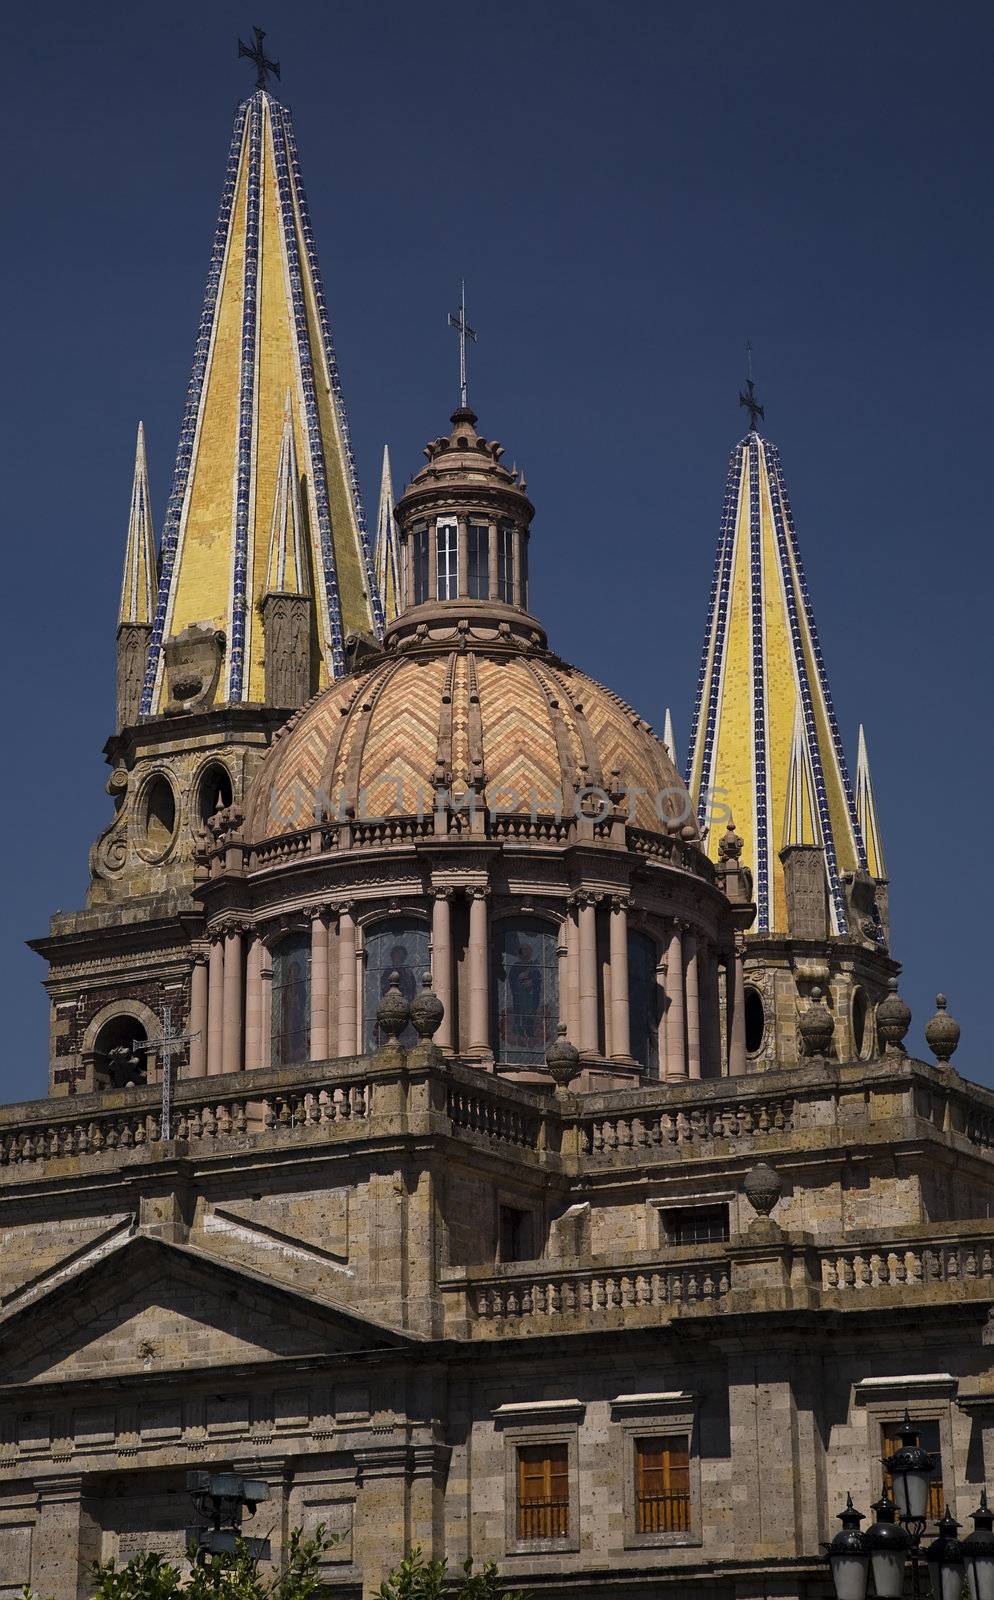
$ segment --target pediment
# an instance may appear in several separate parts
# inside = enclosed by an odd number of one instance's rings
[[[329,1303],[283,1287],[195,1250],[138,1234],[70,1277],[63,1276],[51,1291],[0,1318],[0,1359],[9,1385],[85,1381],[270,1362],[389,1348],[409,1340]]]

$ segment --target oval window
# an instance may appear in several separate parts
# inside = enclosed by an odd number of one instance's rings
[[[144,809],[144,847],[153,858],[165,854],[172,842],[176,825],[176,801],[172,787],[165,775],[159,774],[152,779],[145,792]]]
[[[745,987],[745,1037],[747,1054],[756,1054],[761,1048],[765,1032],[765,1012],[763,1002],[758,990],[752,987]]]

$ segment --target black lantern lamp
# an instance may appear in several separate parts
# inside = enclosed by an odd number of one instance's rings
[[[854,1508],[851,1493],[847,1493],[846,1508],[837,1516],[843,1526],[826,1549],[837,1600],[865,1600],[868,1578],[870,1557],[865,1538],[858,1528],[865,1515]]]
[[[994,1513],[988,1508],[986,1488],[982,1491],[979,1508],[972,1515],[975,1530],[961,1541],[961,1552],[970,1596],[970,1600],[994,1600]]]
[[[898,1432],[901,1443],[900,1448],[882,1463],[892,1480],[895,1504],[903,1522],[926,1523],[930,1484],[938,1464],[935,1455],[919,1448],[919,1434],[906,1409],[903,1422]]]
[[[897,1521],[895,1504],[885,1492],[872,1508],[876,1518],[863,1537],[869,1554],[875,1593],[879,1600],[902,1600],[905,1562],[912,1545],[912,1539],[906,1528]]]
[[[928,1547],[925,1554],[934,1600],[962,1600],[964,1581],[964,1564],[962,1546],[956,1535],[960,1525],[947,1509],[938,1524],[938,1536]]]

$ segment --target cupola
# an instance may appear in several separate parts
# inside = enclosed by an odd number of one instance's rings
[[[545,647],[545,632],[529,612],[528,549],[533,507],[526,494],[524,474],[503,464],[503,446],[477,432],[477,416],[469,406],[461,406],[451,415],[452,431],[430,441],[425,448],[426,464],[413,478],[396,507],[399,546],[400,612],[386,632],[386,648],[411,641],[412,636],[430,637],[436,624],[450,629],[457,610],[469,628],[488,626],[506,637]]]

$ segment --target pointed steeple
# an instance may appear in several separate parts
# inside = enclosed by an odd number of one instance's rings
[[[388,446],[384,445],[377,524],[374,566],[377,586],[387,624],[394,620],[399,611],[399,585],[394,495]]]
[[[680,767],[676,751],[671,709],[668,705],[665,709],[664,720],[663,741],[667,747],[671,759],[676,767]]]
[[[315,649],[309,692],[345,671],[345,636],[351,631],[382,633],[383,620],[363,518],[341,389],[290,112],[262,87],[247,98],[237,111],[173,480],[162,536],[161,573],[142,699],[144,714],[159,714],[170,699],[164,671],[164,642],[194,625],[223,634],[223,657],[215,698],[218,703],[261,702],[266,698],[263,631],[258,610],[266,590],[286,392],[290,391],[293,440],[303,484],[303,556],[314,604]]]
[[[865,847],[867,868],[872,877],[878,880],[885,880],[887,875],[881,838],[877,820],[875,801],[863,725],[859,724],[856,775],[856,809],[860,832]]]
[[[155,548],[150,502],[143,424],[139,421],[127,533],[124,569],[117,630],[117,725],[119,729],[137,722],[140,712],[141,695],[155,606]]]
[[[831,930],[847,933],[847,907],[843,876],[866,866],[856,810],[797,541],[779,450],[755,430],[762,413],[751,390],[743,399],[750,414],[750,430],[731,454],[686,777],[703,827],[707,825],[713,801],[731,807],[744,840],[743,859],[754,869],[758,932],[787,932],[788,924],[784,870],[779,854],[786,833],[822,844],[825,856]],[[709,849],[716,857],[718,829],[712,827]]]
[[[119,625],[151,626],[155,608],[155,553],[143,423],[139,422],[138,427],[126,546],[123,581],[118,620]]]
[[[816,787],[799,704],[796,711],[787,776],[785,809],[781,847],[804,845],[822,847],[823,840],[818,811]]]
[[[266,580],[263,594],[288,593],[306,595],[310,589],[306,560],[303,513],[295,443],[294,439],[291,397],[288,390],[286,397],[270,538]]]

